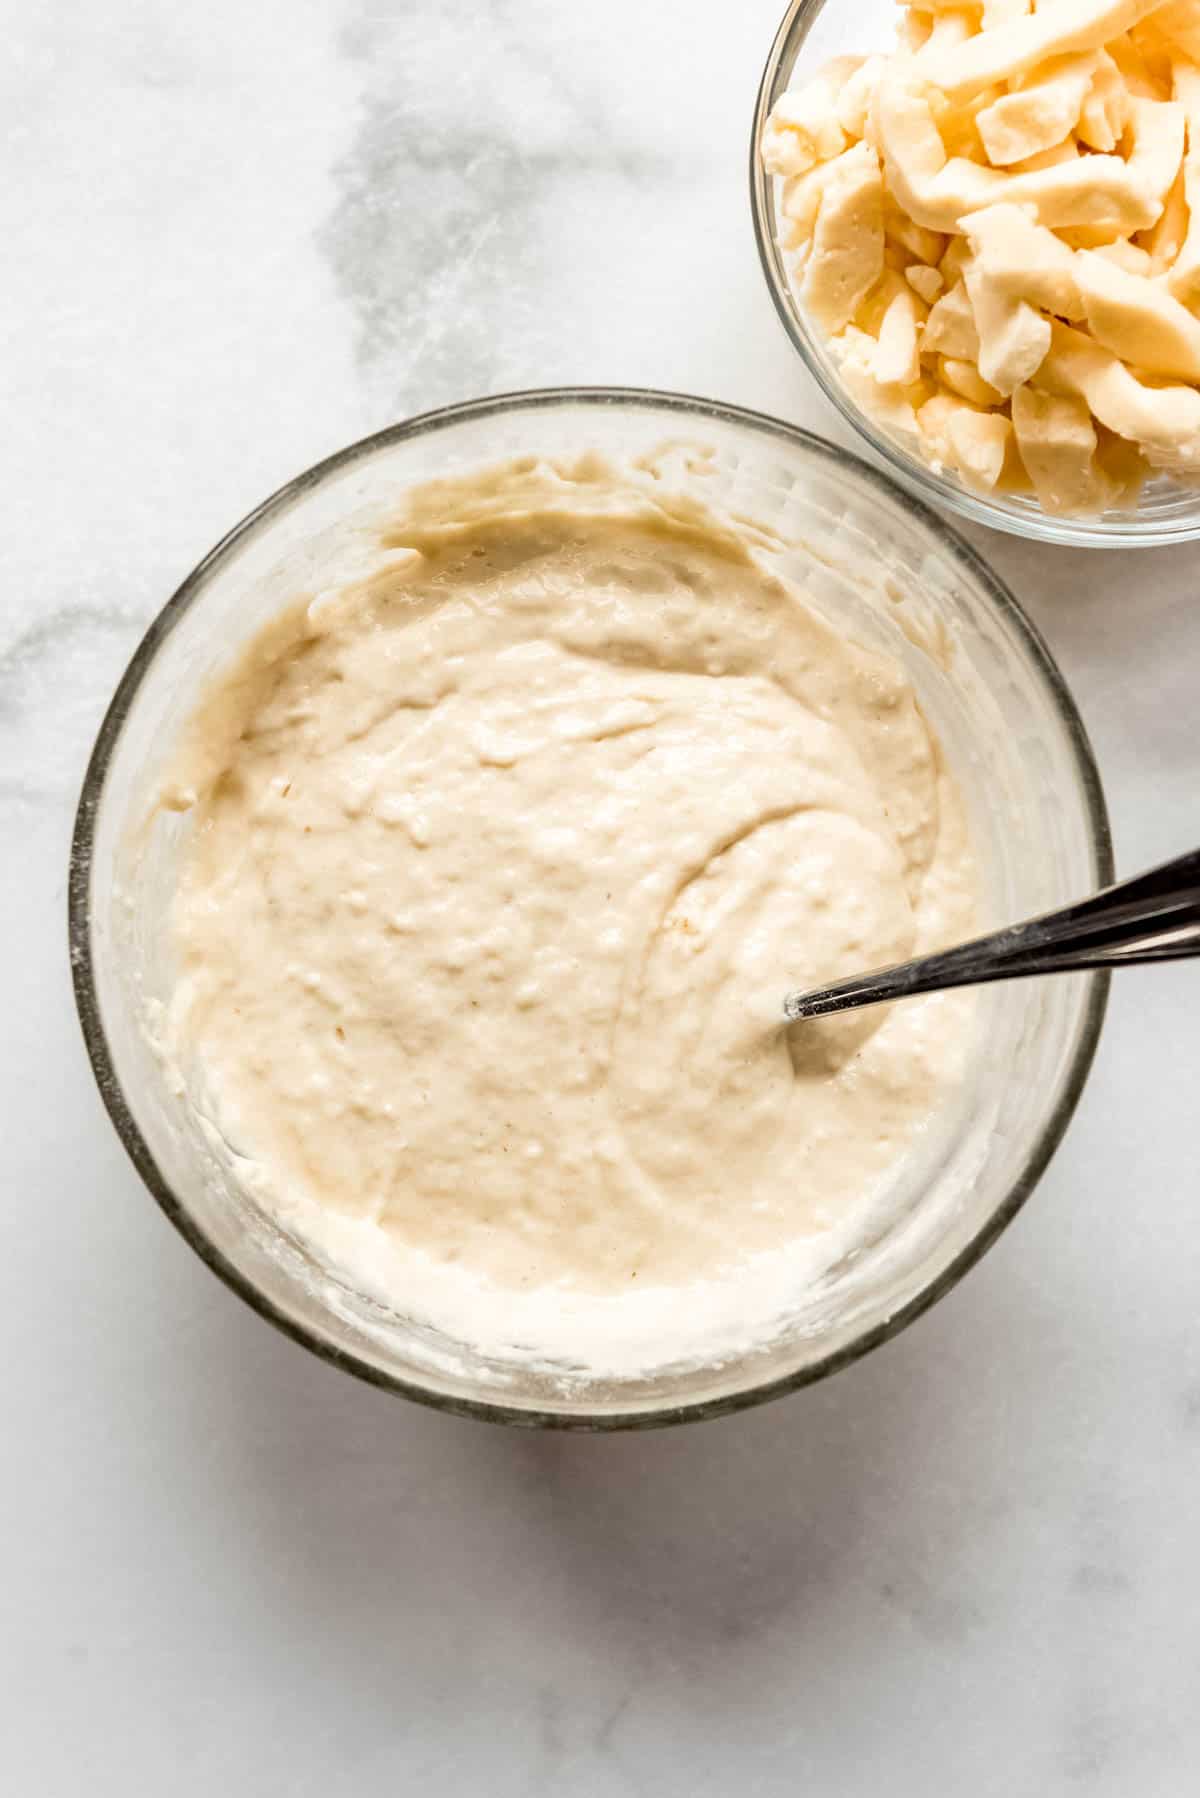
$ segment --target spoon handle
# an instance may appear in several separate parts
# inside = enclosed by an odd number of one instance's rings
[[[1175,960],[1200,955],[1200,851],[1193,851],[1063,909],[928,956],[849,978],[814,991],[789,993],[784,1002],[784,1016],[792,1022],[936,990],[1018,977]]]

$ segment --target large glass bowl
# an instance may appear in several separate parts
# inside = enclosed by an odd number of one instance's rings
[[[809,320],[791,284],[779,238],[778,181],[763,170],[759,149],[765,124],[779,97],[791,87],[801,85],[835,55],[887,52],[894,45],[898,12],[893,0],[791,0],[771,47],[757,97],[750,150],[750,192],[755,237],[769,291],[786,333],[823,391],[891,472],[914,494],[971,520],[1030,538],[1085,547],[1139,547],[1181,542],[1200,536],[1200,491],[1161,476],[1145,484],[1136,507],[1093,516],[1059,517],[1048,515],[1034,498],[1021,495],[983,494],[964,485],[952,471],[936,472],[862,409],[846,389],[820,329]]]
[[[1107,986],[1088,974],[982,990],[963,1098],[938,1150],[871,1236],[796,1296],[781,1330],[738,1357],[647,1368],[636,1377],[601,1380],[571,1366],[487,1356],[361,1294],[255,1204],[146,1039],[145,1012],[168,993],[172,973],[166,920],[188,822],[173,813],[145,823],[178,731],[206,682],[292,594],[326,586],[360,564],[376,523],[411,483],[519,455],[556,457],[593,449],[631,458],[679,441],[707,448],[709,459],[671,457],[680,486],[764,523],[794,545],[776,558],[815,605],[861,641],[885,648],[904,663],[964,789],[990,919],[1018,918],[1070,900],[1112,877],[1109,835],[1099,781],[1082,724],[1047,649],[1010,594],[951,529],[869,467],[806,433],[750,412],[677,396],[601,389],[534,393],[474,402],[400,424],[337,454],[279,491],[212,550],[154,621],[123,678],[99,733],[79,804],[70,871],[70,940],[80,1018],[100,1090],[130,1156],[161,1206],[202,1258],[254,1307],[310,1349],[376,1383],[448,1409],[529,1425],[601,1428],[680,1422],[758,1401],[829,1373],[892,1334],[950,1287],[1016,1213],[1055,1149],[1082,1088],[1098,1035]]]

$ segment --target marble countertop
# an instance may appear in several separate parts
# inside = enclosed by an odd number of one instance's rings
[[[430,1414],[347,1379],[275,1334],[213,1279],[158,1214],[123,1155],[96,1096],[75,1023],[64,947],[65,855],[80,772],[106,699],[143,627],[200,554],[265,493],[330,450],[401,415],[480,392],[574,380],[702,390],[842,434],[787,347],[762,284],[751,240],[743,168],[753,94],[782,0],[616,0],[583,9],[552,0],[248,0],[187,9],[156,0],[9,8],[0,89],[5,144],[4,577],[0,584],[0,1111],[6,1227],[0,1265],[5,1581],[0,1704],[5,1789],[39,1798],[400,1793],[759,1795],[966,1792],[974,1798],[1185,1798],[1200,1777],[1200,1232],[1194,1135],[1200,967],[1148,971],[1118,980],[1094,1075],[1065,1145],[1020,1221],[954,1293],[899,1339],[827,1384],[749,1415],[669,1433],[609,1439],[536,1437]],[[1196,842],[1200,548],[1099,556],[976,534],[1056,648],[1095,739],[1125,871]]]

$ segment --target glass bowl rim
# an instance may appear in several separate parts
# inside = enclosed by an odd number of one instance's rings
[[[68,938],[76,1007],[90,1063],[101,1097],[128,1157],[165,1215],[207,1266],[262,1317],[320,1358],[370,1383],[441,1411],[525,1427],[601,1432],[651,1428],[720,1416],[784,1395],[836,1372],[894,1336],[950,1290],[987,1250],[1025,1203],[1063,1137],[1090,1071],[1107,1004],[1109,975],[1090,974],[1082,1025],[1062,1093],[1007,1194],[945,1268],[901,1307],[809,1366],[712,1398],[596,1414],[564,1407],[549,1410],[448,1394],[386,1371],[322,1337],[267,1297],[210,1239],[170,1187],[133,1117],[110,1051],[96,987],[91,938],[91,891],[97,816],[112,758],[145,676],[163,643],[215,574],[242,545],[332,476],[390,447],[452,425],[506,413],[575,406],[674,412],[694,420],[715,419],[783,443],[789,450],[844,469],[892,503],[902,505],[1012,624],[1068,732],[1100,886],[1114,877],[1111,831],[1098,767],[1082,718],[1049,648],[1012,593],[968,542],[938,514],[860,457],[783,420],[746,408],[673,392],[621,387],[588,386],[522,390],[437,408],[384,428],[323,459],[284,485],[244,517],[205,555],[152,620],[125,669],[101,722],[84,777],[70,846],[68,884]]]
[[[1192,541],[1200,536],[1200,499],[1193,517],[1188,522],[1104,523],[1102,517],[1057,518],[1039,511],[1022,516],[941,476],[891,439],[854,401],[822,357],[802,321],[777,244],[768,225],[768,177],[758,152],[781,66],[799,34],[802,44],[813,22],[826,7],[845,0],[790,0],[768,54],[756,97],[749,153],[750,203],[753,231],[761,268],[775,311],[794,350],[824,395],[863,441],[883,460],[896,480],[914,495],[946,507],[970,521],[1029,540],[1090,549],[1152,548]]]

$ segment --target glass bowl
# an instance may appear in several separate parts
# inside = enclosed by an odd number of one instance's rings
[[[1084,547],[1135,547],[1175,543],[1200,537],[1200,491],[1160,476],[1144,485],[1136,508],[1078,517],[1051,517],[1030,496],[986,495],[965,486],[952,471],[937,472],[909,450],[860,407],[846,389],[818,328],[810,323],[792,287],[779,241],[777,205],[779,183],[763,169],[759,152],[764,126],[780,95],[814,75],[832,56],[884,52],[894,44],[898,8],[889,0],[791,0],[771,48],[758,93],[750,150],[750,193],[755,238],[769,291],[787,334],[824,393],[894,475],[913,493],[970,520],[1029,538]]]
[[[143,1022],[171,987],[167,917],[188,820],[154,810],[153,799],[179,730],[207,681],[287,599],[361,571],[365,545],[406,486],[514,456],[643,455],[671,443],[703,446],[708,456],[670,458],[679,486],[768,526],[791,546],[773,559],[840,628],[902,660],[962,785],[990,918],[1019,918],[1065,902],[1112,878],[1110,843],[1101,787],[1081,721],[1045,645],[1006,589],[952,529],[864,463],[800,430],[748,411],[672,395],[592,388],[479,400],[399,424],[328,459],[272,496],[211,552],[159,614],[130,663],[99,732],[79,803],[70,868],[70,942],[79,1014],[99,1088],[127,1151],[160,1205],[202,1258],[256,1309],[305,1346],[373,1382],[446,1409],[519,1424],[599,1429],[679,1422],[750,1404],[830,1373],[894,1333],[954,1284],[1018,1211],[1060,1139],[1087,1075],[1104,1010],[1105,978],[1086,974],[981,990],[963,1095],[935,1156],[917,1170],[889,1214],[842,1259],[796,1293],[772,1337],[735,1356],[646,1368],[634,1377],[599,1379],[578,1365],[488,1356],[362,1294],[256,1204],[149,1043]]]

